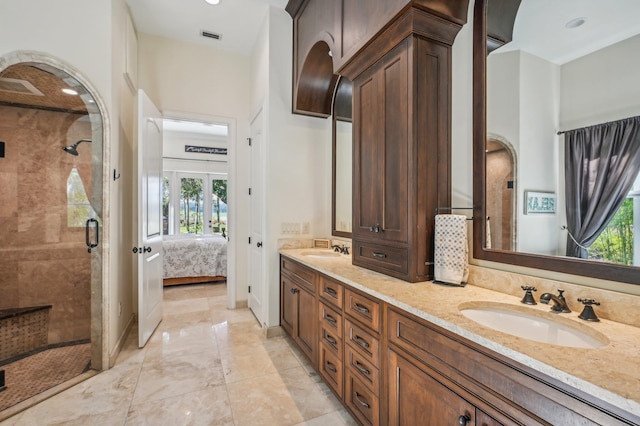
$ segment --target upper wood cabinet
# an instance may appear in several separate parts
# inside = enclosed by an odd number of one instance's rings
[[[433,225],[436,208],[450,206],[451,46],[467,15],[468,0],[391,0],[381,1],[359,0],[305,0],[289,2],[287,9],[294,18],[294,111],[316,115],[328,115],[332,112],[324,90],[335,86],[336,72],[354,81],[353,98],[354,159],[353,170],[353,264],[412,282],[429,280],[433,273]]]
[[[468,0],[388,0],[382,1],[360,0],[290,0],[286,7],[287,12],[293,17],[293,113],[324,117],[331,116],[331,102],[336,82],[336,75],[344,75],[352,79],[345,68],[375,39],[385,32],[387,38],[393,31],[395,39],[393,44],[374,49],[381,55],[373,55],[372,59],[377,60],[400,40],[408,35],[406,29],[413,26],[406,17],[417,12],[449,24],[456,32],[466,21],[467,16]],[[396,28],[389,32],[389,23],[402,21],[401,32]],[[416,26],[415,31],[422,31]]]
[[[412,36],[406,39],[354,81],[354,192],[353,263],[408,281],[423,281],[432,278],[433,238],[433,225],[436,207],[450,205],[450,131],[449,127],[450,105],[450,47],[418,36]]]

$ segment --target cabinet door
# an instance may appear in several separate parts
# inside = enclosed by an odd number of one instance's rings
[[[317,334],[318,325],[317,318],[317,305],[315,297],[311,294],[304,290],[300,290],[296,293],[298,297],[298,319],[297,339],[301,348],[311,360],[315,367],[317,363],[316,356],[316,351],[318,339]]]
[[[408,242],[408,234],[409,152],[409,109],[412,97],[408,89],[408,54],[406,42],[401,44],[386,56],[379,72],[380,88],[379,103],[382,115],[381,120],[383,126],[378,153],[381,161],[380,168],[377,172],[382,180],[381,184],[382,190],[380,194],[381,221],[382,231],[379,236],[386,241]]]
[[[294,340],[297,332],[296,328],[298,312],[298,300],[297,293],[299,290],[292,279],[287,275],[281,273],[281,310],[280,314],[281,322],[281,326]]]
[[[371,227],[381,226],[380,207],[381,181],[379,177],[379,167],[380,161],[379,142],[381,127],[378,104],[379,102],[378,73],[370,69],[354,81],[353,94],[354,116],[353,120],[354,126],[354,154],[353,163],[354,167],[353,220],[354,226],[352,231],[354,236],[372,237]]]
[[[405,41],[393,50],[354,81],[354,225],[354,236],[400,242],[408,242],[408,198],[409,184],[408,180],[409,148],[409,109],[412,96],[409,92],[408,45]]]
[[[390,378],[389,383],[389,425],[453,425],[464,424],[475,425],[475,407],[418,367],[407,359],[390,349],[388,361]]]

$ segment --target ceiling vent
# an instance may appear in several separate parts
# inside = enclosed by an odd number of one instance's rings
[[[221,34],[219,34],[212,32],[203,30],[202,32],[201,30],[201,36],[208,38],[214,39],[215,40],[219,40],[222,38]]]
[[[28,95],[44,96],[45,95],[41,92],[29,82],[24,80],[0,77],[0,91],[15,93],[19,94]]]

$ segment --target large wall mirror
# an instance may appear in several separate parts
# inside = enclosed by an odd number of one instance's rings
[[[344,77],[340,77],[334,97],[333,116],[333,203],[332,226],[332,235],[351,238],[352,234],[352,95],[352,82]]]
[[[640,0],[476,0],[474,23],[474,206],[474,258],[640,285],[640,83]]]

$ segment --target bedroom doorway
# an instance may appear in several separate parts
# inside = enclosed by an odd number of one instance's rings
[[[233,267],[235,233],[234,228],[234,213],[232,196],[234,165],[234,153],[231,141],[235,140],[235,122],[229,119],[213,117],[195,117],[178,114],[165,114],[163,136],[163,227],[165,259],[165,284],[208,282],[226,280],[228,307],[235,307],[235,287]],[[171,251],[176,253],[178,260],[172,260]]]

